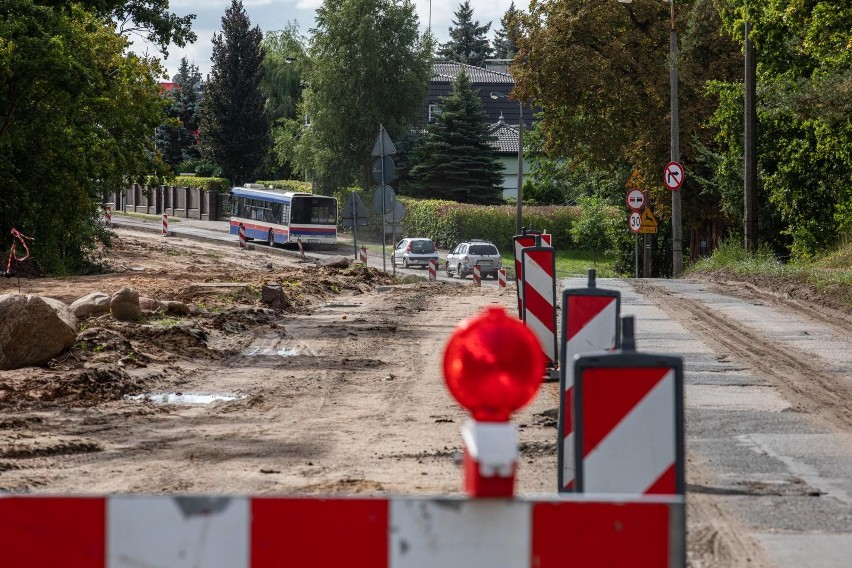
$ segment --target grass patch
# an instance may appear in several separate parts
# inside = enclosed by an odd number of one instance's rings
[[[134,218],[157,221],[162,219],[162,214],[148,214],[133,212],[113,211],[112,214],[113,217],[121,216],[125,217]],[[174,222],[181,222],[181,218],[172,216],[168,216],[169,223]]]
[[[589,269],[595,269],[597,278],[612,278],[620,276],[612,269],[615,261],[615,256],[598,256],[596,264],[592,251],[580,250],[556,250],[556,274],[557,278],[580,277],[586,277]],[[514,258],[512,254],[503,252],[502,255],[504,268],[514,275]]]

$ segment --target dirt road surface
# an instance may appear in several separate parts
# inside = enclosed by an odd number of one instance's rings
[[[111,293],[128,286],[153,299],[186,301],[194,311],[184,318],[150,313],[139,323],[118,323],[107,316],[83,322],[75,347],[43,367],[0,372],[0,492],[46,494],[162,493],[269,494],[458,494],[462,477],[456,461],[461,444],[460,428],[467,415],[448,394],[441,377],[440,362],[446,340],[458,323],[492,304],[516,310],[514,290],[476,289],[469,283],[430,283],[412,276],[398,282],[376,269],[325,269],[262,249],[242,252],[234,246],[162,237],[127,229],[119,230],[115,249],[102,256],[113,272],[104,275],[70,278],[8,279],[0,282],[0,293],[30,293],[54,297],[68,303],[92,291]],[[685,292],[646,282],[621,281],[628,311],[659,310],[647,316],[684,325],[691,342],[700,341],[708,356],[750,370],[799,416],[816,417],[835,435],[850,434],[849,383],[836,364],[818,363],[805,351],[784,348],[737,320],[683,298]],[[809,530],[808,526],[767,527],[744,512],[730,486],[724,453],[707,441],[703,425],[736,418],[689,406],[688,459],[688,554],[691,566],[787,566],[785,556],[767,554],[772,541],[763,534]],[[555,492],[558,383],[547,382],[533,402],[514,417],[520,429],[519,495]],[[786,303],[779,307],[848,336],[848,323]],[[269,281],[282,284],[289,307],[275,311],[260,302],[260,287]],[[823,530],[824,534],[842,533],[852,524],[851,517]],[[752,290],[749,302],[775,302]],[[687,383],[694,365],[686,347]],[[798,482],[807,493],[814,485],[807,478]]]

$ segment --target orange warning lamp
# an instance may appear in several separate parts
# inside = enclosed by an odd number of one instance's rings
[[[525,405],[533,399],[544,377],[546,362],[539,340],[520,320],[509,316],[503,307],[492,306],[478,315],[461,323],[450,338],[445,349],[443,361],[443,373],[447,387],[459,403],[471,412],[474,420],[482,422],[507,422],[511,414]]]

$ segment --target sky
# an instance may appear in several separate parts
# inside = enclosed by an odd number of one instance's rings
[[[183,48],[169,46],[169,58],[163,59],[152,46],[137,38],[133,38],[132,51],[142,54],[157,55],[161,59],[169,77],[177,72],[182,56],[198,67],[202,77],[206,77],[211,67],[212,46],[211,41],[213,34],[221,32],[221,20],[231,0],[170,0],[169,11],[179,16],[197,14],[192,26],[198,38],[196,42]],[[322,4],[322,0],[243,0],[243,6],[253,27],[258,25],[263,32],[285,29],[287,22],[297,21],[301,34],[309,36],[309,31],[314,25],[315,10]],[[422,31],[426,31],[431,16],[432,31],[440,44],[449,40],[449,29],[462,0],[414,0]],[[500,28],[500,21],[511,4],[511,0],[470,0],[474,20],[483,25],[491,23],[488,39],[493,40],[495,30]],[[524,10],[523,2],[516,2],[516,8]]]

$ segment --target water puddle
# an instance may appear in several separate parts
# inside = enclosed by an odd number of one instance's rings
[[[208,404],[218,401],[232,401],[247,398],[246,395],[241,395],[224,393],[210,394],[174,392],[176,393],[151,393],[124,397],[127,400],[145,402],[149,402],[155,404]]]
[[[291,357],[299,355],[299,350],[294,348],[274,348],[254,346],[250,346],[242,352],[243,356],[251,357],[262,356],[270,356]]]

